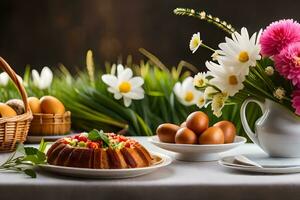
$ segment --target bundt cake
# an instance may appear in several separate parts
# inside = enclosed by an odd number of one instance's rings
[[[152,166],[153,159],[149,152],[138,142],[130,138],[112,133],[104,133],[101,131],[94,130],[89,133],[82,133],[71,137],[67,137],[57,140],[50,148],[47,153],[47,161],[49,164],[63,166],[84,168],[105,169],[134,168]]]

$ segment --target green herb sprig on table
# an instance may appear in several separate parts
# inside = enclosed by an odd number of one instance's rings
[[[39,149],[32,147],[26,147],[22,144],[18,144],[16,151],[13,153],[11,155],[4,163],[0,165],[0,171],[14,171],[19,173],[23,173],[31,177],[32,178],[36,178],[36,172],[35,172],[33,167],[39,164],[46,164],[46,156],[44,152],[46,148],[47,144],[43,139],[40,144]]]

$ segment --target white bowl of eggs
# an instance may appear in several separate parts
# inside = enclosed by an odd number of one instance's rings
[[[236,130],[235,126],[232,122],[228,121],[220,121],[209,128],[209,119],[207,115],[200,111],[191,113],[187,118],[186,121],[179,126],[172,124],[168,123],[162,124],[158,127],[156,131],[157,135],[148,139],[153,144],[161,148],[175,153],[175,157],[177,160],[188,161],[212,161],[220,159],[220,153],[230,150],[246,142],[246,138],[240,136],[236,136]]]

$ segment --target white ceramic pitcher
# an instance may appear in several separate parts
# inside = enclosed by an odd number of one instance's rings
[[[273,157],[300,157],[300,118],[298,117],[288,109],[277,103],[266,99],[264,103],[252,98],[247,98],[243,103],[240,111],[241,121],[245,131],[251,140],[263,149],[268,154]],[[251,128],[250,128],[246,118],[246,108],[248,103],[253,102],[258,104],[262,110],[263,114],[255,123],[255,132],[252,132]]]

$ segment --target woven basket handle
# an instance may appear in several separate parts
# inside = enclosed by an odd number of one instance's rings
[[[0,58],[0,68],[7,73],[17,88],[21,96],[25,107],[25,111],[27,112],[31,112],[27,99],[27,94],[23,85],[22,85],[17,77],[16,73],[14,71],[5,60],[1,57]]]

